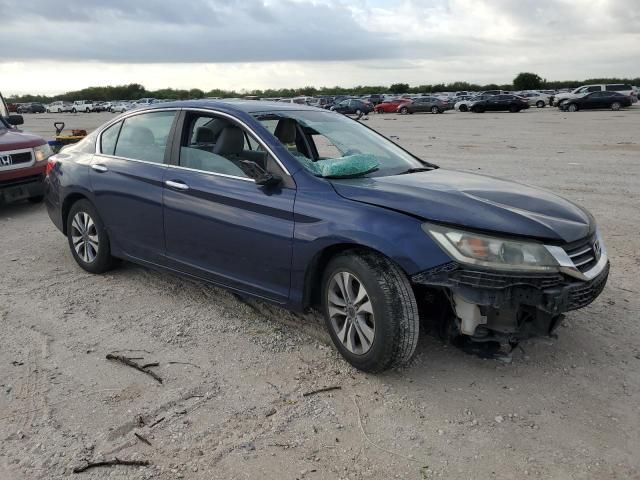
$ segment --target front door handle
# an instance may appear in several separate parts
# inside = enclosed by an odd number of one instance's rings
[[[108,169],[105,165],[101,164],[92,164],[91,167],[94,170],[100,173],[103,173],[108,171]]]
[[[167,180],[166,182],[165,180],[165,185],[171,188],[178,190],[185,191],[189,189],[189,186],[184,183],[180,181],[175,181]]]

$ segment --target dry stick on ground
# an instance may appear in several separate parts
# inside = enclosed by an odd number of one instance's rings
[[[341,386],[329,386],[331,387],[326,387],[308,392],[303,393],[303,397],[307,397],[313,395],[324,392],[327,392],[341,389]]]
[[[153,363],[148,363],[141,366],[142,369],[146,369],[151,367],[155,367],[159,366],[159,363],[157,362],[151,362]]]
[[[80,473],[92,468],[98,467],[109,466],[123,465],[128,466],[146,466],[150,465],[150,462],[145,460],[121,460],[117,458],[112,459],[114,460],[95,462],[89,462],[85,465],[73,468],[73,473]]]
[[[419,460],[387,449],[378,445],[370,439],[365,430],[363,426],[360,408],[358,404],[355,395],[352,398],[352,399],[357,411],[358,421],[359,426],[362,434],[369,444],[378,449],[386,453],[397,456],[409,461],[423,465],[422,468],[428,468],[425,463]]]
[[[152,424],[151,424],[149,428],[153,428],[154,427],[160,423],[165,420],[165,417],[161,417]]]
[[[118,361],[138,370],[152,377],[161,384],[163,383],[163,379],[153,372],[145,369],[140,365],[133,361],[129,358],[121,355],[107,354],[106,358],[110,360]]]
[[[146,444],[150,446],[152,446],[151,442],[147,439],[141,435],[135,432],[134,431],[134,435],[141,441]]]
[[[166,363],[172,365],[174,364],[187,365],[193,366],[200,369],[202,368],[200,366],[189,362],[177,361],[170,361]]]

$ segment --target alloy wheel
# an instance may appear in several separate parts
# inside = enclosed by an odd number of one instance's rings
[[[614,102],[611,106],[611,109],[615,111],[616,111],[620,110],[621,106],[622,105],[618,102]]]
[[[97,258],[99,247],[99,241],[97,229],[94,221],[87,213],[81,211],[76,214],[73,219],[70,233],[74,249],[79,257],[86,263],[91,263]]]
[[[335,274],[331,280],[328,289],[328,312],[331,325],[339,340],[349,352],[358,355],[366,354],[372,347],[375,335],[375,323],[372,304],[369,295],[364,286],[356,276],[348,272],[341,271]]]

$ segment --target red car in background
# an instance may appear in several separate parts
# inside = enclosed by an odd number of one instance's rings
[[[44,189],[44,180],[48,157],[52,154],[51,148],[43,138],[17,129],[14,127],[23,123],[22,115],[11,115],[0,93],[0,203],[7,203],[19,200],[27,199],[32,202],[38,202],[43,199]]]
[[[397,99],[389,100],[376,105],[374,109],[376,113],[393,113],[397,112],[399,107],[403,104],[410,103],[412,99],[402,98]]]

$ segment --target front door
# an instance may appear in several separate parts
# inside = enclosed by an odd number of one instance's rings
[[[184,112],[179,132],[180,143],[174,146],[172,164],[164,176],[164,220],[167,262],[170,267],[233,288],[280,302],[286,302],[289,294],[293,231],[293,208],[296,190],[292,179],[287,177],[282,184],[274,186],[261,186],[255,183],[256,172],[267,170],[280,175],[285,175],[251,134],[227,118],[206,113]]]
[[[131,116],[113,125],[104,131],[99,140],[98,153],[93,158],[90,170],[90,178],[97,208],[108,229],[114,252],[156,263],[162,263],[164,255],[164,238],[162,208],[163,182],[166,166],[164,162],[169,145],[170,133],[176,115],[176,111],[160,111]]]

